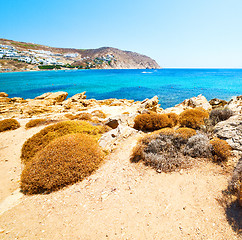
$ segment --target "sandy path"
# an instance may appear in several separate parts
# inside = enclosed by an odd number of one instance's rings
[[[153,170],[145,167],[141,164],[131,164],[128,159],[132,148],[136,142],[136,136],[129,138],[122,146],[108,156],[107,160],[97,172],[82,182],[66,188],[60,191],[47,195],[24,196],[19,204],[1,215],[0,222],[0,238],[5,239],[104,239],[222,239],[238,239],[226,219],[224,211],[216,199],[221,196],[221,191],[225,189],[227,184],[227,177],[222,174],[220,168],[212,164],[202,163],[198,166],[182,173],[158,174]]]
[[[8,131],[0,133],[0,174],[1,178],[0,191],[0,203],[2,201],[19,187],[19,177],[21,173],[21,164],[20,160],[21,150],[22,146],[26,139],[30,138],[34,134],[41,130],[44,126],[29,129],[25,131],[25,124],[30,120],[19,120],[21,127],[17,129],[12,131]]]

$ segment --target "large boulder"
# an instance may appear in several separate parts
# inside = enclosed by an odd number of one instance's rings
[[[226,140],[231,147],[235,150],[239,152],[239,154],[242,154],[242,115],[237,115],[230,117],[228,120],[220,122],[215,126],[214,131],[214,132],[218,138],[220,138]]]
[[[242,95],[235,97],[230,100],[226,106],[227,107],[233,111],[234,112],[238,114],[242,114]]]
[[[174,107],[169,108],[165,109],[165,112],[169,113],[172,112],[178,114],[179,114],[185,110],[188,109],[197,108],[195,107],[200,107],[206,110],[211,110],[212,108],[212,107],[207,100],[202,94],[201,94],[196,97],[193,97],[189,99],[184,100],[183,102],[179,104]]]

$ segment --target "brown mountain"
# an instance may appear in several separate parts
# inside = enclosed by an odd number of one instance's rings
[[[156,61],[147,56],[137,53],[129,51],[125,51],[114,48],[108,47],[104,47],[96,49],[85,49],[63,48],[58,48],[52,47],[31,43],[21,42],[10,40],[4,39],[0,39],[0,44],[11,46],[15,48],[18,52],[27,54],[26,52],[34,50],[39,50],[50,51],[54,54],[50,57],[56,59],[57,59],[65,65],[71,65],[72,67],[87,68],[110,69],[141,69],[160,68]],[[15,62],[11,59],[0,59],[0,65],[4,66],[5,68],[9,67],[15,70],[23,70],[38,69],[38,63],[32,64],[26,63],[16,64],[16,58]],[[69,53],[71,57],[67,57]],[[17,69],[19,65],[21,68]],[[74,54],[75,57],[71,56]]]

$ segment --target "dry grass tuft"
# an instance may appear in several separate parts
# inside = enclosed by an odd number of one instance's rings
[[[195,129],[198,129],[205,125],[204,119],[208,119],[209,115],[206,110],[205,110],[201,108],[196,108],[192,109],[187,109],[180,114],[179,121],[181,126],[183,127],[187,127]]]
[[[172,127],[176,126],[179,122],[179,115],[178,115],[175,113],[167,113],[169,114],[165,114],[167,115],[170,120],[171,118],[172,123]]]
[[[109,130],[107,127],[103,126],[93,126],[89,123],[84,121],[63,121],[65,122],[60,122],[56,124],[49,126],[46,127],[36,134],[34,135],[25,142],[22,148],[21,158],[23,163],[27,163],[28,162],[34,157],[37,152],[41,150],[46,146],[53,140],[57,138],[68,134],[77,133],[85,133],[90,134],[95,136],[95,139],[99,139],[102,133],[103,133]]]
[[[41,119],[33,119],[29,121],[25,126],[26,130],[27,129],[34,127],[40,126],[43,125],[47,125],[53,123],[58,122],[57,120],[53,120]]]
[[[183,138],[186,139],[188,139],[193,136],[196,135],[196,131],[193,129],[191,128],[184,127],[177,129],[176,132],[177,133]]]
[[[169,117],[165,114],[149,113],[146,114],[141,114],[136,116],[134,120],[134,128],[138,130],[147,131],[152,131],[167,127],[171,127],[172,125],[172,120],[168,118]]]
[[[89,113],[80,113],[76,115],[70,114],[65,114],[65,117],[71,120],[84,120],[91,121],[92,119],[92,115]]]
[[[15,119],[4,119],[6,120],[1,120],[0,123],[0,132],[3,132],[9,130],[14,130],[20,127],[20,123]]]
[[[217,138],[215,138],[211,140],[210,143],[211,144],[213,148],[213,152],[214,160],[217,161],[227,161],[228,159],[231,155],[231,151],[232,149],[228,143],[224,140]]]
[[[95,116],[99,118],[103,118],[103,119],[107,118],[107,116],[103,111],[99,110],[96,110],[91,113],[94,117]]]
[[[84,179],[84,178],[88,176],[99,167],[103,159],[103,154],[97,143],[92,137],[85,134],[70,134],[72,135],[67,135],[54,140],[37,154],[32,161],[25,166],[21,176],[21,189],[26,194],[49,193],[60,189],[68,185],[73,184]]]

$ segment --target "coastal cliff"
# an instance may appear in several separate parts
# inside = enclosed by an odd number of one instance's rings
[[[116,48],[106,47],[95,49],[85,49],[63,48],[58,48],[30,43],[20,42],[4,39],[0,39],[0,71],[17,71],[40,70],[65,69],[143,69],[160,68],[156,61],[147,56],[133,52],[120,50]]]

